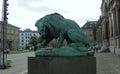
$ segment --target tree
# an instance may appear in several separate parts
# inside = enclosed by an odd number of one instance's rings
[[[41,37],[33,36],[30,38],[30,40],[29,44],[32,46],[34,46],[34,49],[36,45],[42,41],[42,38]]]

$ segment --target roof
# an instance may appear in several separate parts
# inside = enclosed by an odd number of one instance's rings
[[[20,29],[19,27],[12,25],[8,23],[7,24],[7,25],[15,28]],[[3,21],[0,21],[0,25],[4,24],[3,23]]]
[[[22,29],[20,32],[30,32],[35,33],[39,31],[33,31],[30,29],[26,29],[22,31]]]
[[[96,26],[98,21],[88,21],[81,27],[84,28],[92,28]]]

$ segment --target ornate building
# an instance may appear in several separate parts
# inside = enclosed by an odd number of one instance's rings
[[[1,26],[2,27],[0,22],[0,47],[1,47],[2,37],[1,33],[2,34]],[[1,51],[1,48],[0,49]]]
[[[17,27],[10,24],[6,24],[5,30],[6,32],[6,36],[5,34],[6,38],[6,48],[9,48],[11,50],[18,50],[19,48],[19,33],[20,29],[19,31],[20,28]],[[3,32],[2,34],[3,30],[3,24],[2,26],[3,22],[0,21],[0,49],[2,49],[2,43],[3,37],[2,39]]]
[[[96,40],[96,35],[95,30],[96,32],[97,21],[87,21],[82,27],[83,30],[90,41],[92,45],[95,44]]]
[[[96,30],[96,42],[98,43],[99,47],[102,47],[102,24],[101,26],[102,19],[100,18],[97,23]]]
[[[102,33],[102,49],[100,50],[104,50],[103,51],[107,49],[111,50],[110,51],[110,52],[120,55],[120,0],[102,0],[101,9],[102,14],[99,20],[99,23],[100,25],[98,29],[102,28],[101,29]]]

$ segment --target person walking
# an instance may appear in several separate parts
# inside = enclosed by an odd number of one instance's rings
[[[98,52],[98,44],[96,44],[95,47],[95,52]]]

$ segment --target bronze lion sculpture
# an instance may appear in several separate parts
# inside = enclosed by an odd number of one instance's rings
[[[84,46],[82,47],[90,46],[90,42],[89,41],[82,30],[77,23],[72,20],[64,18],[63,16],[58,13],[55,13],[47,15],[42,18],[38,20],[37,21],[35,24],[35,25],[38,29],[39,34],[40,34],[43,39],[43,41],[39,44],[39,48],[43,48],[45,46],[52,40],[55,38],[58,38],[58,40],[55,46],[53,47],[56,48],[60,48],[64,40],[66,39],[66,40],[68,44],[69,45],[75,47]]]

